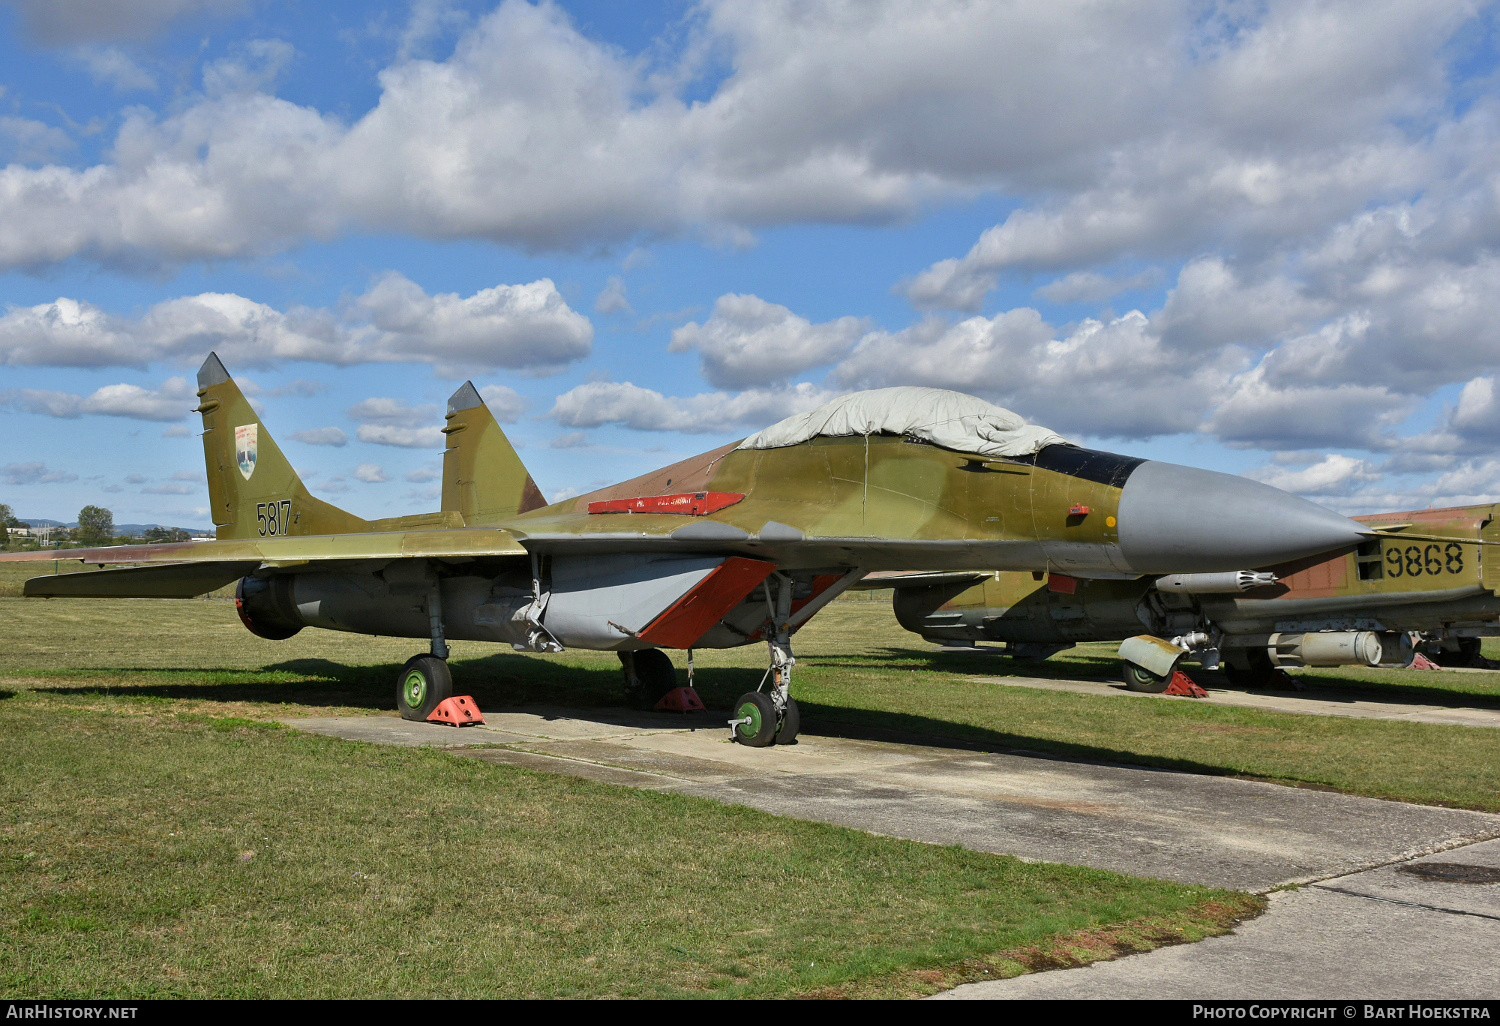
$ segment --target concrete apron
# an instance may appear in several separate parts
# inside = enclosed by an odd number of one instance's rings
[[[290,727],[333,736],[388,744],[456,747],[456,754],[511,765],[752,806],[772,813],[929,842],[1186,882],[1256,891],[1332,877],[1500,836],[1500,816],[1372,799],[1223,777],[1077,761],[1031,753],[804,735],[797,745],[756,749],[730,743],[722,712],[690,715],[536,708],[486,713],[487,726],[453,727],[415,723],[385,716],[287,720]]]
[[[962,986],[933,999],[1114,999],[1399,1001],[1416,999],[1464,1001],[1500,999],[1500,882],[1450,882],[1411,871],[1458,865],[1490,868],[1492,876],[1500,876],[1500,841],[1492,840],[1409,862],[1328,880],[1295,890],[1271,893],[1269,911],[1226,935],[1089,966]]]
[[[1435,705],[1370,698],[1353,698],[1345,691],[1310,686],[1304,691],[1260,691],[1228,690],[1211,687],[1194,675],[1190,666],[1187,672],[1209,693],[1207,698],[1197,699],[1129,691],[1123,683],[1079,680],[1060,680],[1020,677],[970,676],[969,680],[980,683],[1105,696],[1113,696],[1161,701],[1197,701],[1205,704],[1241,707],[1281,713],[1321,715],[1494,728],[1500,728],[1500,708],[1461,705],[1458,698],[1453,705]],[[1476,702],[1494,700],[1476,695]]]
[[[1063,759],[1033,753],[804,735],[796,746],[753,749],[729,743],[723,713],[680,715],[534,708],[486,714],[488,726],[453,728],[378,716],[288,720],[291,727],[330,736],[377,743],[451,748],[456,755],[621,785],[692,795],[891,836],[1192,883],[1263,892],[1291,882],[1312,885],[1271,894],[1271,910],[1228,935],[1075,970],[1056,971],[958,988],[941,997],[1366,998],[1500,997],[1500,884],[1440,883],[1399,871],[1403,864],[1445,862],[1500,866],[1500,821],[1497,815],[1399,803],[1235,779]]]

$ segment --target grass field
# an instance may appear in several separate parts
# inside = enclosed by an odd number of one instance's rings
[[[8,996],[669,996],[900,995],[1217,932],[1258,908],[1256,898],[905,842],[698,801],[536,774],[428,751],[385,748],[304,735],[275,723],[305,715],[392,714],[395,668],[422,645],[309,630],[279,644],[249,636],[226,601],[0,600],[0,992]],[[861,736],[924,735],[1121,762],[1170,766],[1473,808],[1500,809],[1494,730],[1263,713],[1170,700],[1126,700],[971,682],[977,674],[1113,677],[1112,645],[1085,646],[1038,666],[1013,667],[1004,657],[938,654],[896,625],[885,602],[836,602],[799,635],[797,689],[806,731]],[[619,671],[613,655],[522,656],[490,645],[454,644],[454,675],[484,708],[544,702],[586,707],[619,703]],[[1428,703],[1500,704],[1495,674],[1307,671],[1329,686]],[[698,653],[699,691],[721,708],[760,680],[762,651]]]
[[[273,721],[308,713],[383,711],[410,642],[313,633],[278,647],[244,633],[227,601],[0,601],[0,993],[8,997],[164,997],[907,996],[1038,967],[1062,965],[1222,932],[1263,904],[1248,896],[897,840],[696,800],[541,774],[420,750],[383,747],[302,734]],[[494,698],[613,702],[619,674],[595,656],[532,660],[459,646],[458,671]],[[752,672],[742,663],[716,671],[733,678]]]

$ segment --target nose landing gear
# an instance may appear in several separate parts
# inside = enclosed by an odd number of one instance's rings
[[[758,690],[743,694],[734,705],[734,717],[729,722],[733,740],[750,747],[795,744],[800,730],[800,712],[789,691],[795,658],[791,650],[788,622],[792,597],[792,580],[777,572],[778,584],[776,601],[768,627],[769,667]],[[770,606],[769,585],[766,599]],[[769,691],[765,690],[768,679],[771,685]]]

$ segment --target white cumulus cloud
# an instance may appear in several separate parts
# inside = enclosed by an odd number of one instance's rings
[[[693,321],[673,331],[669,348],[672,352],[698,351],[704,376],[714,387],[729,388],[770,385],[785,381],[807,369],[832,363],[849,351],[868,328],[868,322],[850,315],[816,325],[781,305],[770,303],[754,295],[727,294],[719,297],[709,318],[701,325]]]
[[[448,376],[501,367],[547,372],[590,354],[593,325],[569,307],[548,278],[521,285],[500,285],[463,297],[451,293],[430,295],[401,275],[390,272],[341,311],[297,307],[284,312],[233,293],[206,293],[159,302],[138,318],[116,316],[88,303],[64,297],[47,304],[8,308],[0,318],[0,364],[43,366],[144,366],[160,360],[198,360],[212,349],[233,366],[266,366],[289,359],[343,365],[374,362],[427,362]]]
[[[87,396],[59,391],[31,389],[0,389],[0,405],[25,412],[64,418],[74,418],[85,415],[100,415],[124,417],[138,420],[171,421],[184,419],[196,404],[195,389],[184,378],[173,377],[154,390],[126,383],[103,386]]]
[[[589,382],[559,395],[547,416],[568,427],[591,428],[613,423],[638,430],[692,433],[717,433],[763,427],[790,415],[815,408],[836,394],[806,383],[779,389],[756,389],[735,393],[715,392],[686,397],[673,397],[626,382]]]

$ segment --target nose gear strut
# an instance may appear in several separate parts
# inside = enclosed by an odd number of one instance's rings
[[[773,744],[794,744],[800,729],[800,713],[789,693],[795,659],[792,651],[789,625],[793,587],[793,579],[778,571],[770,575],[776,579],[776,591],[773,602],[769,577],[763,584],[769,616],[766,629],[770,664],[757,690],[742,695],[735,705],[734,716],[729,722],[733,740],[751,747],[764,747]]]

